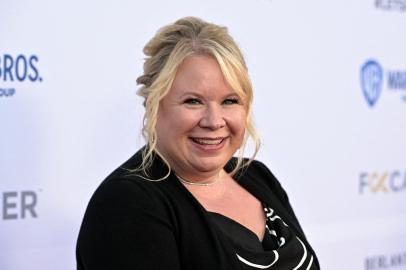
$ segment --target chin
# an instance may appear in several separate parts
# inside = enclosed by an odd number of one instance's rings
[[[221,158],[223,159],[209,160],[214,158],[208,158],[206,159],[202,159],[195,162],[195,166],[194,166],[198,171],[205,172],[217,171],[223,169],[223,168],[228,161],[230,159]]]

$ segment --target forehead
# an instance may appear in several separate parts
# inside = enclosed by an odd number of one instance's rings
[[[216,59],[208,55],[193,55],[186,58],[183,63],[179,66],[169,94],[178,95],[187,92],[191,92],[203,95],[229,95],[235,93],[234,91],[227,82],[224,77],[221,69]]]

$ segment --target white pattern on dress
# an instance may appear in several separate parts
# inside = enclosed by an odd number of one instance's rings
[[[300,268],[302,266],[306,259],[307,255],[307,250],[303,242],[297,237],[296,238],[298,239],[302,246],[304,250],[304,253],[302,258],[298,265],[293,269],[291,270],[296,270]]]
[[[279,259],[279,255],[277,251],[273,250],[275,256],[274,260],[271,264],[267,265],[257,264],[249,261],[236,253],[238,259],[245,264],[254,268],[261,269],[268,269],[274,265]],[[289,227],[282,219],[282,218],[275,214],[274,210],[269,207],[264,207],[266,217],[269,222],[273,222],[276,220],[280,220],[284,226]],[[306,260],[308,256],[308,253],[305,245],[300,238],[296,236],[297,239],[303,248],[303,255],[300,261],[296,267],[291,270],[297,270],[301,269]],[[278,238],[276,231],[270,229],[266,223],[266,230],[269,234]],[[281,247],[286,243],[286,239],[283,237],[279,237],[278,246]],[[313,256],[311,254],[309,262],[305,270],[309,270],[313,264]]]
[[[284,237],[280,237],[279,242],[278,240],[279,247],[282,247],[285,243],[285,238]]]
[[[313,260],[313,254],[310,259],[310,261],[306,269],[307,270],[309,270],[312,264]]]
[[[277,237],[276,231],[274,230],[270,230],[268,226],[269,225],[266,225],[266,229],[270,235],[272,235],[276,237]]]
[[[247,265],[255,268],[262,269],[266,269],[270,267],[275,264],[278,260],[279,259],[279,255],[277,251],[273,251],[275,256],[275,258],[273,262],[271,264],[267,265],[263,265],[257,264],[250,262],[236,253],[238,259]]]

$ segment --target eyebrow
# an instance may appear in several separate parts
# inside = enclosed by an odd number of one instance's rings
[[[179,97],[182,98],[188,95],[191,95],[196,96],[200,98],[203,98],[203,95],[197,92],[189,91],[187,92],[186,92],[180,95]],[[242,98],[235,92],[231,92],[230,90],[230,92],[224,95],[223,98],[231,97],[235,97]]]

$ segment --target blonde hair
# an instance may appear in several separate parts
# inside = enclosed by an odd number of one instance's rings
[[[164,98],[170,89],[178,68],[188,56],[199,54],[210,55],[216,59],[227,82],[231,87],[244,102],[247,112],[245,135],[239,153],[236,166],[231,173],[233,175],[242,167],[249,164],[254,158],[260,148],[260,140],[253,123],[252,116],[252,101],[253,97],[252,88],[247,69],[242,53],[233,39],[228,33],[227,28],[207,22],[195,17],[185,17],[160,29],[157,33],[145,46],[143,52],[147,56],[144,63],[144,74],[137,78],[137,84],[142,85],[138,91],[138,95],[144,97],[145,112],[143,122],[142,135],[148,143],[142,154],[142,163],[138,170],[142,170],[148,177],[147,170],[151,165],[156,152],[168,167],[168,173],[158,181],[164,179],[170,174],[171,169],[169,164],[156,147],[157,141],[156,126],[160,101]],[[248,161],[244,162],[244,149],[250,136],[255,144],[255,150],[253,155]]]

